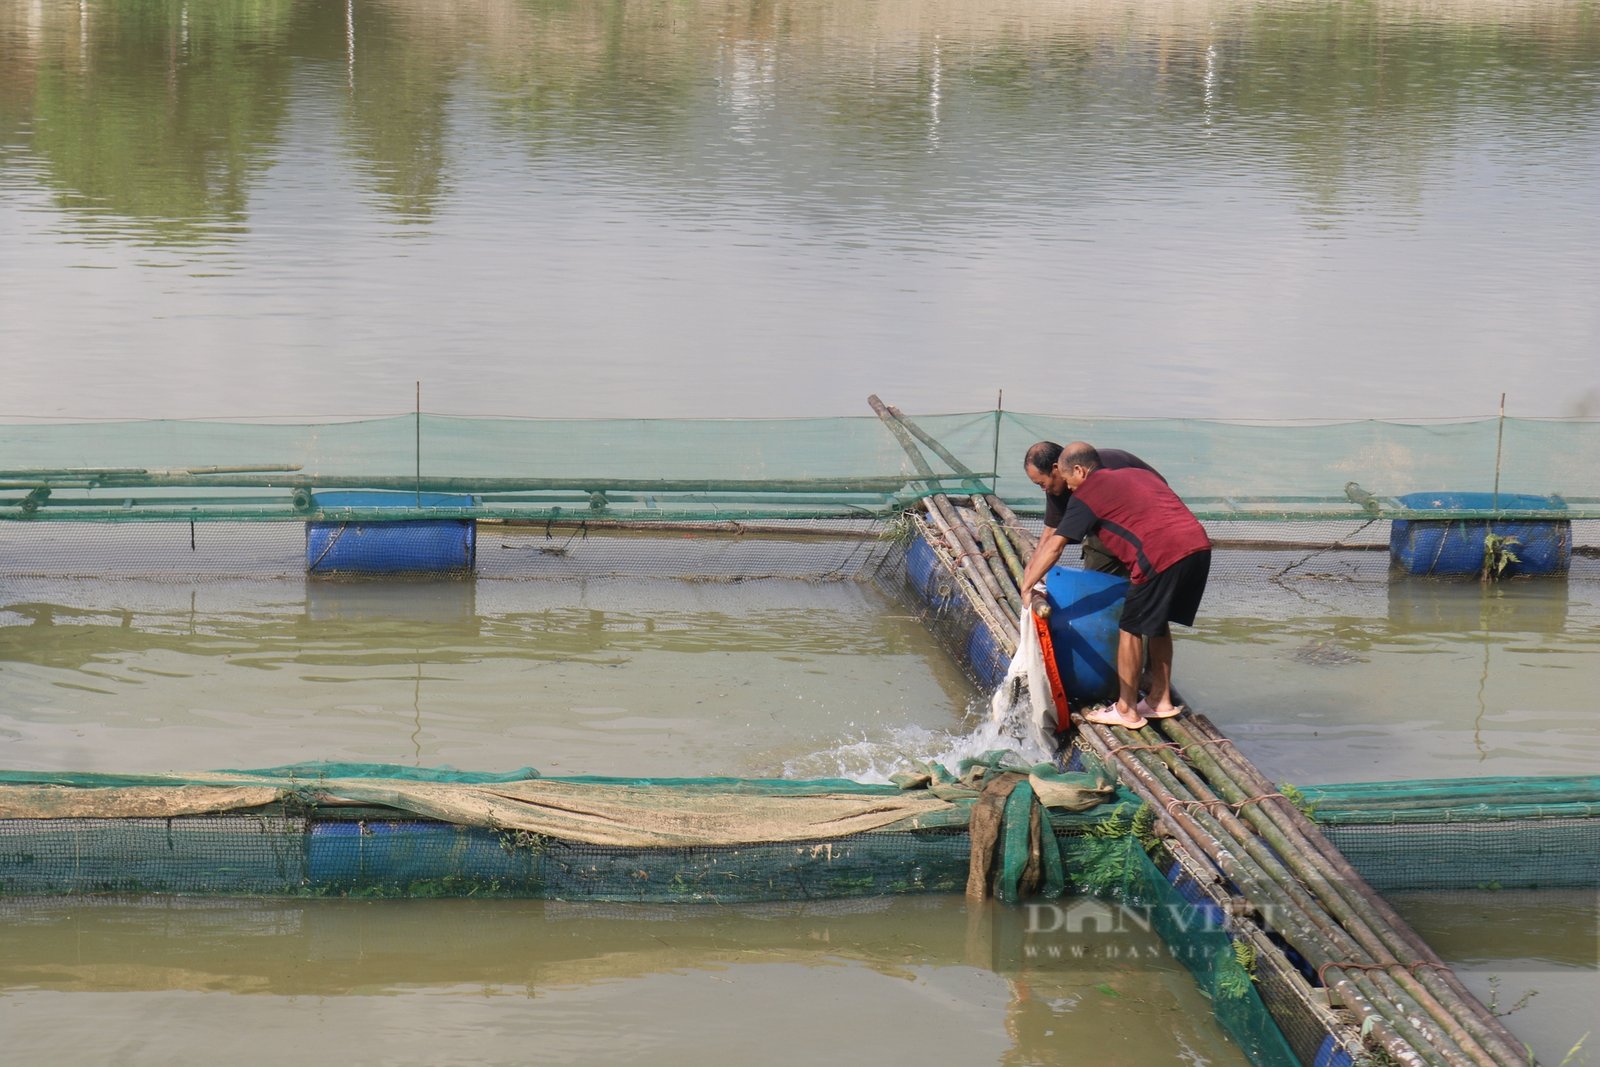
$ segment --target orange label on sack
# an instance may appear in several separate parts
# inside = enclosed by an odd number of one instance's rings
[[[1057,711],[1056,720],[1056,731],[1058,735],[1067,733],[1070,722],[1070,707],[1060,676],[1047,621],[1036,614],[1029,612],[1037,632],[1041,647],[1043,663]]]

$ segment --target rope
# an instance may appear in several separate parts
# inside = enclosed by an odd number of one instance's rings
[[[1220,745],[1224,744],[1231,745],[1235,743],[1230,739],[1224,737],[1219,739],[1193,742],[1188,745],[1182,746],[1181,750],[1186,756],[1188,748],[1201,747],[1208,745]]]
[[[1174,743],[1168,742],[1156,744],[1125,744],[1108,748],[1107,757],[1112,757],[1123,751],[1146,751],[1169,750],[1177,751],[1180,756],[1186,756],[1181,747]]]
[[[1166,802],[1166,807],[1169,814],[1173,813],[1174,805],[1186,808],[1201,808],[1209,812],[1215,806],[1223,807],[1236,814],[1250,804],[1271,798],[1289,799],[1280,793],[1272,792],[1248,797],[1236,803],[1230,803],[1219,798],[1204,801],[1173,798]]]
[[[329,539],[327,544],[317,558],[308,565],[307,571],[312,572],[335,547],[349,525],[346,521],[341,524]]]
[[[1449,973],[1450,968],[1442,964],[1426,961],[1418,961],[1408,964],[1397,961],[1388,963],[1365,964],[1352,961],[1331,961],[1318,967],[1316,974],[1319,985],[1326,987],[1325,971],[1332,968],[1365,972],[1378,971],[1386,971],[1393,968],[1404,968],[1414,975],[1419,968],[1431,968]]]
[[[1345,542],[1362,533],[1380,519],[1372,518],[1353,531],[1329,545],[1312,551],[1284,567],[1275,574],[1270,576],[1269,580],[1276,582],[1285,577],[1289,572],[1294,570],[1318,555],[1345,547]],[[1441,538],[1441,550],[1445,539]]]

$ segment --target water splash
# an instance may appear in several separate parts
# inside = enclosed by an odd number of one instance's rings
[[[964,721],[970,728],[964,731],[941,731],[919,726],[904,726],[890,729],[885,737],[860,737],[818,752],[786,761],[782,768],[785,778],[838,777],[860,782],[887,783],[893,774],[914,769],[919,763],[937,762],[954,771],[962,760],[1001,749],[1015,752],[1023,763],[1031,764],[1051,761],[1051,753],[1037,743],[1014,716],[997,722],[989,715],[987,702],[969,707]]]

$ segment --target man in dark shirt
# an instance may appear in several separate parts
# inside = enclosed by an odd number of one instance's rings
[[[1207,583],[1212,545],[1202,525],[1158,474],[1138,468],[1106,469],[1098,452],[1087,444],[1073,443],[1057,459],[1057,467],[1072,493],[1056,530],[1065,542],[1081,541],[1091,533],[1098,533],[1104,548],[1128,567],[1131,584],[1121,617],[1118,653],[1119,699],[1113,707],[1083,715],[1090,722],[1141,728],[1149,718],[1172,717],[1184,710],[1172,703],[1171,682],[1173,651],[1170,623],[1192,626]],[[1146,700],[1138,699],[1140,675],[1148,651],[1150,684]]]
[[[1048,562],[1037,568],[1037,574],[1032,581],[1025,581],[1029,590],[1058,560],[1067,542],[1056,531],[1072,495],[1063,472],[1057,469],[1057,462],[1064,450],[1062,445],[1049,441],[1040,441],[1031,446],[1025,455],[1024,468],[1029,479],[1045,493],[1044,531],[1025,569],[1032,573],[1035,561],[1048,557]],[[1082,540],[1083,569],[1128,577],[1128,568],[1104,549],[1097,534],[1091,533]],[[1098,450],[1101,464],[1106,469],[1139,468],[1160,476],[1149,464],[1127,451],[1107,448]],[[1072,442],[1066,449],[1089,448],[1085,442]]]

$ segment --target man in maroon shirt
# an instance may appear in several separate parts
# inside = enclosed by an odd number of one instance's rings
[[[1169,624],[1192,625],[1206,586],[1212,545],[1202,525],[1159,475],[1139,468],[1107,469],[1093,446],[1077,441],[1065,448],[1055,464],[1072,494],[1056,530],[1065,544],[1097,533],[1106,551],[1128,567],[1131,586],[1121,617],[1118,655],[1119,699],[1112,708],[1084,714],[1087,721],[1139,729],[1150,718],[1172,717],[1183,710],[1171,702],[1172,639]],[[1053,564],[1053,560],[1035,569],[1033,560],[1024,576],[1024,601],[1031,602],[1033,586]],[[1138,690],[1147,644],[1151,685],[1146,700],[1139,700]]]
[[[1027,450],[1024,460],[1025,475],[1045,494],[1044,532],[1028,562],[1047,555],[1050,562],[1038,571],[1041,577],[1057,561],[1066,543],[1056,531],[1073,492],[1067,486],[1064,473],[1055,465],[1065,449],[1053,441],[1038,441]],[[1091,533],[1082,542],[1083,569],[1128,577],[1128,568],[1104,549],[1097,536]],[[1106,469],[1139,468],[1158,474],[1148,463],[1131,453],[1120,449],[1098,449],[1102,467]],[[1074,442],[1070,447],[1080,446],[1083,442]]]

